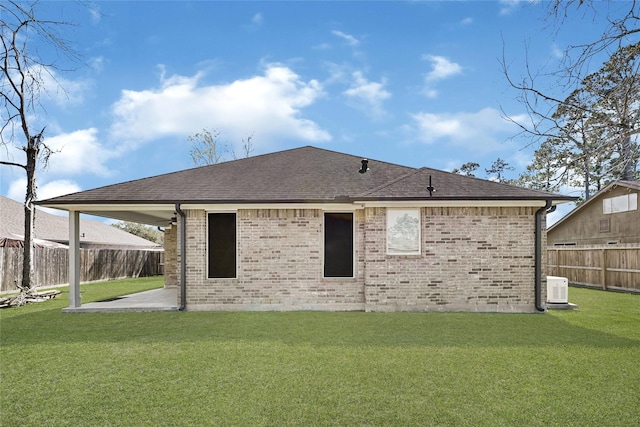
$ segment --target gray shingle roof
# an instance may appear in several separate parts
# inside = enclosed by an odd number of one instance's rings
[[[571,198],[458,175],[427,168],[418,169],[369,159],[369,172],[359,173],[362,158],[355,156],[307,146],[263,155],[126,182],[49,199],[40,203],[44,205],[55,205],[101,203],[121,204],[188,203],[235,203],[328,202],[344,196],[354,200],[419,199],[423,198],[473,200],[483,199],[502,200],[534,200],[552,198],[560,200]],[[427,190],[430,175],[436,191],[431,198]]]

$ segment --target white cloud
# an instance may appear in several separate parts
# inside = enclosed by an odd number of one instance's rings
[[[449,59],[442,56],[430,55],[424,55],[423,59],[430,61],[432,66],[431,70],[425,77],[428,82],[433,81],[442,80],[462,73],[462,67],[458,64],[449,60]]]
[[[288,67],[278,64],[268,64],[262,75],[218,85],[201,85],[202,72],[190,77],[175,75],[167,78],[162,74],[160,88],[140,91],[124,90],[120,99],[113,106],[114,123],[111,129],[112,137],[127,144],[146,141],[169,136],[185,137],[207,127],[213,127],[229,137],[232,142],[238,142],[248,134],[255,133],[258,144],[285,138],[307,141],[326,141],[331,139],[331,135],[312,121],[301,117],[301,111],[324,95],[321,84],[315,80],[305,81]]]
[[[38,199],[43,200],[63,195],[78,192],[82,190],[79,185],[73,181],[69,180],[57,180],[46,183],[38,188]]]
[[[78,105],[82,104],[86,93],[90,91],[93,86],[93,82],[87,79],[70,80],[59,75],[52,69],[47,69],[40,67],[39,69],[35,68],[31,71],[41,79],[45,96],[55,103],[60,106],[71,105]]]
[[[551,47],[551,54],[554,58],[559,59],[560,59],[564,58],[564,53],[562,49],[556,44],[554,43]]]
[[[361,42],[355,37],[338,30],[334,30],[333,29],[332,34],[346,41],[349,46],[358,46]]]
[[[385,115],[383,101],[391,97],[391,93],[384,89],[385,82],[384,80],[380,83],[368,81],[359,70],[352,74],[353,80],[351,88],[342,93],[350,100],[355,107],[364,111],[369,115],[375,118],[379,118]]]
[[[504,142],[508,135],[514,133],[514,125],[505,120],[497,109],[486,108],[476,112],[467,112],[436,114],[424,112],[416,113],[411,116],[414,122],[413,130],[416,139],[424,143],[431,144],[437,142],[446,142],[479,153],[487,153],[505,148]]]
[[[461,25],[469,25],[473,23],[474,22],[473,18],[469,17],[463,18],[460,22]]]
[[[102,15],[99,6],[94,3],[91,3],[86,5],[88,11],[90,16],[90,19],[93,24],[97,24],[101,21]]]
[[[109,170],[105,167],[105,163],[116,154],[109,151],[100,145],[97,139],[97,130],[93,128],[60,134],[45,140],[45,142],[55,153],[51,156],[47,170],[47,175],[66,175],[91,173],[104,176],[109,174]]]
[[[428,60],[431,64],[431,71],[425,75],[425,86],[422,91],[422,94],[429,98],[436,98],[439,94],[437,90],[433,88],[434,83],[462,73],[462,67],[458,64],[445,57],[433,55],[423,55],[423,60]]]
[[[500,11],[500,15],[508,15],[512,13],[518,6],[521,2],[521,0],[499,0],[499,4],[501,5]]]
[[[81,188],[74,182],[70,180],[56,180],[38,184],[37,190],[36,192],[38,200],[43,200],[75,192],[81,191]],[[23,203],[25,199],[26,185],[27,179],[25,178],[13,180],[9,186],[7,197],[20,202]]]
[[[252,20],[252,24],[259,26],[263,23],[263,17],[261,13],[257,13],[253,16]]]
[[[99,73],[100,72],[104,69],[104,66],[105,60],[103,56],[98,56],[100,57],[93,57],[88,60],[88,65],[95,71]]]

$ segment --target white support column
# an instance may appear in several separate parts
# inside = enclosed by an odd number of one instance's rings
[[[79,233],[79,212],[75,211],[69,211],[69,308],[77,308],[81,306],[80,289],[80,256]]]

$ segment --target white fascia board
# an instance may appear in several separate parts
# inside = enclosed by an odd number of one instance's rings
[[[542,207],[546,205],[545,200],[419,200],[417,201],[355,201],[354,203],[359,204],[363,207],[452,207]],[[567,201],[553,201],[553,204],[564,203]]]
[[[146,211],[150,212],[155,211],[160,211],[175,210],[175,205],[171,204],[47,204],[37,206],[69,211],[73,211],[86,213],[102,211],[102,212],[113,211]]]
[[[184,210],[203,210],[213,212],[225,212],[223,211],[233,212],[241,210],[254,209],[272,210],[283,209],[316,209],[326,211],[333,211],[348,212],[363,209],[363,206],[350,203],[284,203],[256,204],[249,203],[245,204],[192,204],[188,203],[180,206]]]

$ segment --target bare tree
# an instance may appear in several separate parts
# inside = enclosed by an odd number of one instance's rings
[[[232,145],[223,140],[220,132],[216,130],[210,130],[204,127],[202,131],[187,137],[188,141],[192,144],[190,151],[190,155],[195,166],[201,166],[210,165],[231,159],[236,160],[237,158],[235,150]],[[244,157],[250,157],[254,149],[252,140],[254,135],[242,139],[242,149]]]
[[[71,25],[63,21],[41,19],[36,12],[38,2],[29,3],[15,0],[4,0],[0,5],[0,37],[2,45],[0,52],[0,106],[1,112],[0,144],[6,149],[9,144],[18,146],[25,154],[25,162],[0,161],[2,165],[23,168],[26,173],[27,181],[25,199],[25,222],[23,274],[20,289],[23,294],[30,293],[34,286],[33,253],[33,235],[35,212],[33,203],[36,198],[36,172],[39,166],[47,166],[52,151],[44,141],[44,128],[34,128],[35,114],[43,110],[40,100],[41,93],[46,90],[45,81],[51,79],[56,82],[54,70],[62,70],[56,64],[55,59],[62,56],[73,61],[80,59],[77,54],[57,31],[61,26]],[[44,54],[50,54],[51,60],[45,59]]]
[[[632,180],[637,176],[638,154],[637,134],[640,130],[640,44],[636,41],[640,30],[640,8],[636,2],[596,2],[589,0],[555,0],[548,3],[548,20],[558,32],[570,17],[580,13],[582,19],[605,20],[606,28],[599,39],[567,47],[560,65],[556,71],[546,75],[533,71],[526,63],[526,73],[518,79],[511,75],[503,57],[503,71],[510,85],[519,91],[518,99],[528,112],[528,121],[512,119],[505,113],[506,118],[520,127],[520,135],[530,138],[530,145],[538,145],[545,150],[538,150],[535,155],[553,159],[556,171],[543,171],[542,180],[550,179],[557,182],[569,182],[572,176],[578,177],[585,189],[585,197],[589,199],[591,187],[600,187],[603,180],[614,179]],[[589,74],[589,68],[604,55],[608,57],[598,71]],[[553,81],[553,90],[545,90],[540,79],[550,77]],[[529,176],[520,177],[525,181],[535,180],[535,170],[528,170]]]
[[[589,20],[606,22],[604,31],[598,39],[568,46],[564,52],[562,64],[558,71],[564,82],[569,85],[579,82],[589,71],[589,65],[595,57],[615,51],[628,44],[640,34],[640,6],[636,0],[622,2],[611,0],[604,2],[600,0],[554,0],[547,3],[547,21],[552,25],[554,32],[559,32],[567,20],[574,16],[578,16],[588,25]],[[595,6],[602,6],[603,3],[607,3],[606,8]]]
[[[202,131],[188,137],[188,141],[192,143],[192,147],[190,153],[192,160],[196,166],[201,166],[215,164],[223,160],[227,155],[231,155],[231,150],[228,144],[222,140],[220,132],[214,129],[213,131],[205,128]]]

